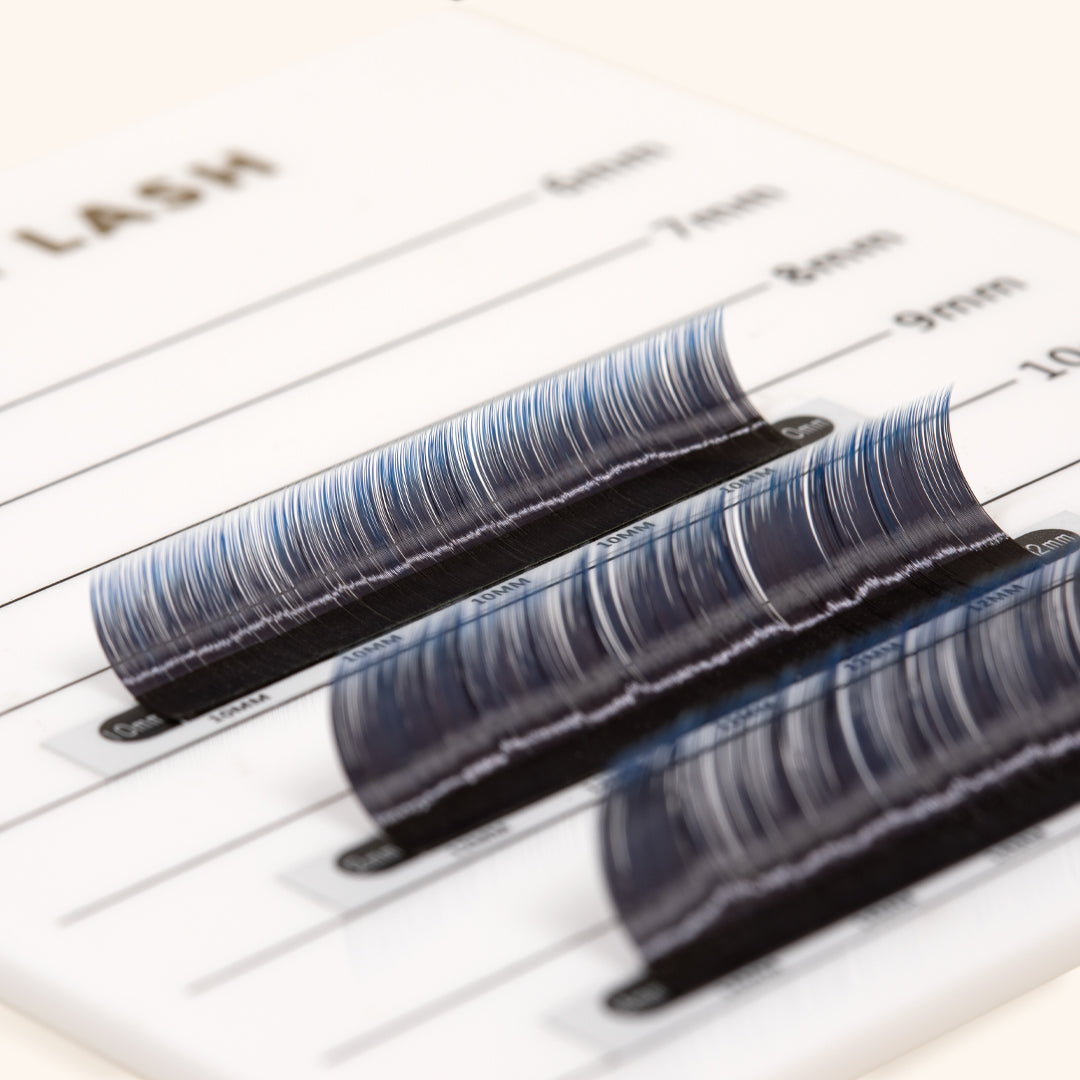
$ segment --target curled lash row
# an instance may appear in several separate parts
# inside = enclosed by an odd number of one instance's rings
[[[749,404],[731,370],[723,339],[721,313],[715,309],[637,343],[568,369],[179,534],[107,566],[92,584],[93,617],[106,655],[122,680],[146,708],[174,720],[195,716],[437,607],[606,533],[702,488],[746,470],[792,448]]]
[[[940,394],[778,462],[763,480],[734,492],[714,487],[629,530],[628,545],[611,553],[601,544],[571,553],[508,585],[490,600],[461,602],[411,625],[394,649],[343,663],[332,694],[334,728],[346,770],[361,800],[392,842],[406,854],[430,847],[596,772],[631,743],[666,726],[684,709],[767,676],[797,656],[811,657],[1026,557],[980,508],[955,459],[948,423],[948,396]]]
[[[708,982],[1072,806],[1080,789],[1080,552],[1074,552],[966,598],[963,603],[874,646],[860,657],[837,663],[735,710],[713,705],[683,719],[684,732],[627,767],[605,804],[602,825],[605,874],[616,906],[657,982],[676,994]]]

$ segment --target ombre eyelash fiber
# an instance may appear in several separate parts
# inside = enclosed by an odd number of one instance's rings
[[[996,589],[984,589],[926,622],[736,710],[713,706],[683,718],[683,734],[652,749],[626,768],[605,804],[602,827],[605,873],[615,905],[649,967],[650,980],[674,995],[700,986],[1074,805],[1080,791],[1080,551],[1031,569]]]
[[[811,657],[879,626],[897,613],[912,610],[1027,557],[980,508],[955,459],[949,428],[947,394],[925,400],[782,460],[764,481],[732,491],[714,487],[640,523],[614,548],[603,541],[554,560],[484,601],[461,602],[407,627],[395,649],[342,663],[331,699],[335,731],[344,766],[361,800],[394,845],[408,854],[432,846],[593,773],[634,741],[667,725],[682,710],[771,674],[800,656]]]
[[[165,718],[187,719],[372,637],[451,600],[472,593],[787,451],[793,445],[765,422],[747,401],[731,370],[723,341],[721,312],[715,309],[625,348],[572,367],[107,565],[92,583],[92,613],[106,655],[123,682],[145,707]]]

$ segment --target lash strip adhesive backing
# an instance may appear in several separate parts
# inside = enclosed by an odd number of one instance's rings
[[[134,553],[107,566],[92,582],[92,613],[105,656],[143,708],[170,721],[192,718],[432,610],[637,520],[689,494],[747,471],[802,444],[765,422],[749,402],[731,370],[723,338],[721,310],[714,309],[624,348],[555,374]]]
[[[585,778],[635,741],[660,730],[686,709],[773,674],[798,657],[820,656],[845,640],[857,640],[900,613],[913,610],[1030,558],[999,530],[974,497],[956,461],[949,426],[948,395],[942,393],[787,457],[755,485],[711,488],[624,532],[625,544],[602,541],[562,557],[490,594],[448,607],[404,629],[392,651],[341,659],[332,692],[333,723],[343,765],[359,797],[385,835],[344,857],[352,869],[381,869]]]
[[[648,976],[608,998],[618,1011],[644,1011],[769,955],[772,951],[1010,837],[1075,803],[1080,795],[1080,553],[1074,549],[895,636],[740,708],[709,707],[684,718],[681,735],[657,745],[626,766],[605,802],[601,825],[604,871],[615,906],[648,965]]]

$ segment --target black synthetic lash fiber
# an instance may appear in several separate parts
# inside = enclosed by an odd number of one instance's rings
[[[786,458],[755,484],[712,488],[624,531],[617,544],[608,539],[563,556],[490,594],[451,606],[407,627],[391,650],[341,661],[332,696],[333,723],[344,766],[361,800],[392,843],[406,855],[431,847],[588,776],[635,741],[668,725],[680,712],[865,634],[898,612],[909,611],[1029,557],[980,508],[955,459],[948,424],[948,396],[941,394]]]
[[[1073,806],[1080,796],[1080,551],[1031,569],[871,648],[739,708],[710,707],[683,719],[681,734],[650,749],[626,767],[606,801],[601,824],[604,870],[615,906],[649,966],[646,980],[611,997],[615,1008],[648,1007],[709,982]]]
[[[747,400],[732,372],[724,345],[720,310],[712,310],[628,347],[571,368],[137,552],[104,568],[92,585],[92,607],[98,634],[111,665],[142,705],[163,718],[189,719],[430,611],[621,527],[694,492],[756,467],[799,445],[766,423]]]

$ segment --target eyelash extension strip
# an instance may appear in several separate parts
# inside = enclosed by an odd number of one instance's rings
[[[638,739],[658,732],[686,709],[776,673],[795,659],[825,655],[841,641],[858,640],[898,614],[924,606],[1031,557],[998,529],[976,500],[955,459],[945,393],[787,457],[758,486],[710,489],[621,534],[626,546],[607,540],[579,550],[482,597],[451,606],[403,629],[390,650],[341,659],[331,695],[334,731],[346,774],[385,836],[350,854],[350,864],[381,869],[590,776]]]
[[[98,634],[110,664],[144,709],[171,720],[189,719],[446,604],[615,530],[688,495],[756,467],[801,444],[762,420],[733,376],[723,337],[721,311],[717,308],[608,355],[582,363],[135,553],[107,567],[92,583],[92,610]]]
[[[648,965],[648,976],[607,999],[619,1011],[642,1011],[706,984],[1074,805],[1080,791],[1080,552],[1073,550],[873,647],[739,709],[705,708],[681,722],[682,734],[646,752],[626,767],[605,802],[601,823],[604,872],[615,906]]]

